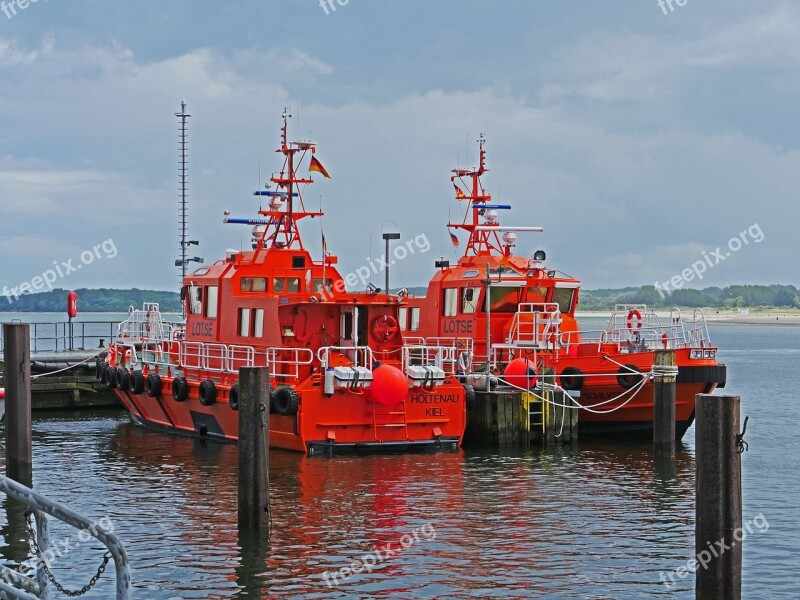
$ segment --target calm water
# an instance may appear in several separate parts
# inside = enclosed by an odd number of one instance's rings
[[[694,429],[689,431],[673,466],[654,466],[647,444],[582,444],[552,451],[464,451],[448,454],[314,458],[278,451],[270,453],[273,526],[269,540],[239,540],[236,528],[236,448],[147,432],[130,424],[123,413],[112,412],[37,416],[34,421],[35,488],[95,519],[107,516],[127,546],[139,598],[300,598],[393,596],[398,598],[469,597],[635,598],[655,596],[694,597],[691,576],[669,590],[659,582],[659,574],[684,565],[694,552]],[[744,555],[744,597],[794,598],[798,584],[800,513],[797,498],[800,487],[797,374],[800,363],[800,328],[761,326],[715,326],[711,333],[729,367],[729,392],[743,397],[743,414],[751,415],[747,435],[751,450],[743,456],[745,521],[763,513],[770,528],[746,538]],[[76,588],[87,582],[103,552],[84,543],[53,565],[58,577]],[[322,576],[387,545],[399,549],[402,540],[411,546],[372,569],[329,587]],[[0,512],[5,557],[17,556],[19,532],[10,530],[4,510]],[[90,598],[113,598],[113,569],[109,569]],[[52,538],[76,536],[53,523]]]

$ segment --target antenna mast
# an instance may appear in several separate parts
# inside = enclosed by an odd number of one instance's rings
[[[187,240],[188,230],[187,214],[188,210],[187,201],[187,138],[188,134],[187,125],[187,120],[191,115],[187,114],[186,109],[186,101],[182,99],[181,106],[181,112],[174,115],[180,119],[179,139],[180,159],[179,165],[180,169],[179,187],[180,197],[179,205],[180,209],[180,255],[179,262],[181,269],[181,286],[186,275],[188,262],[187,257]]]

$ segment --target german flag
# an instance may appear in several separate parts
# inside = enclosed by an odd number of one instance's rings
[[[454,233],[450,232],[449,233],[451,240],[451,242],[454,247],[458,247],[459,245],[459,241],[457,237]]]
[[[316,158],[312,156],[310,162],[309,167],[309,171],[315,171],[320,173],[326,178],[331,178],[327,171],[320,162]]]
[[[463,199],[466,197],[465,195],[459,187],[454,183],[454,187],[457,200],[458,199]]]

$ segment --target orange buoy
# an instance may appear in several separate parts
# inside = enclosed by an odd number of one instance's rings
[[[376,402],[387,405],[394,405],[403,401],[408,394],[409,384],[407,377],[401,370],[393,366],[377,362],[373,372],[373,378],[370,390],[370,399]]]
[[[512,385],[523,388],[531,389],[536,385],[537,379],[537,374],[534,362],[526,358],[517,358],[508,363],[504,371],[504,379]]]

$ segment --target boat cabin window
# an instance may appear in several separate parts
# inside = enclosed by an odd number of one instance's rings
[[[407,330],[408,314],[408,309],[405,307],[400,307],[398,311],[398,321],[400,330],[403,331]]]
[[[552,302],[557,303],[561,312],[564,313],[568,313],[572,312],[574,296],[575,296],[575,288],[555,288],[553,291]]]
[[[517,306],[519,306],[519,298],[522,291],[522,287],[516,287],[501,285],[494,285],[489,288],[491,291],[489,295],[489,304],[493,312],[500,313],[510,313],[517,312]]]
[[[202,310],[203,288],[198,286],[191,286],[188,288],[189,302],[189,309],[192,314],[201,314]]]
[[[545,303],[546,301],[548,289],[546,286],[539,286],[537,287],[528,287],[527,292],[526,302],[531,303]]]
[[[455,288],[444,289],[443,316],[448,317],[452,317],[457,315],[458,297],[458,290]]]
[[[420,308],[410,308],[410,324],[409,331],[419,331],[420,327]]]
[[[208,318],[217,318],[218,293],[218,287],[214,286],[208,286],[206,289],[206,307],[205,316]]]
[[[276,277],[274,280],[273,292],[278,293],[286,292],[291,293],[296,293],[300,292],[300,278],[294,277],[287,278],[283,277]]]
[[[244,337],[248,337],[250,333],[250,308],[239,308],[238,321],[238,330],[239,336]]]
[[[471,287],[467,287],[462,289],[462,307],[461,312],[465,314],[471,314],[476,312],[477,303],[479,298],[479,288]]]
[[[264,309],[260,308],[254,310],[253,320],[252,337],[259,338],[263,337],[264,319]]]
[[[292,269],[305,269],[305,256],[292,256]]]
[[[480,274],[478,270],[468,270],[463,273],[462,277],[465,278],[469,278],[476,277]]]
[[[267,289],[267,282],[266,278],[255,278],[243,277],[240,281],[240,291],[245,292],[265,292]]]
[[[314,293],[319,293],[323,292],[323,282],[322,278],[314,278],[312,281],[312,288]],[[324,291],[331,294],[333,285],[332,279],[326,277]]]

